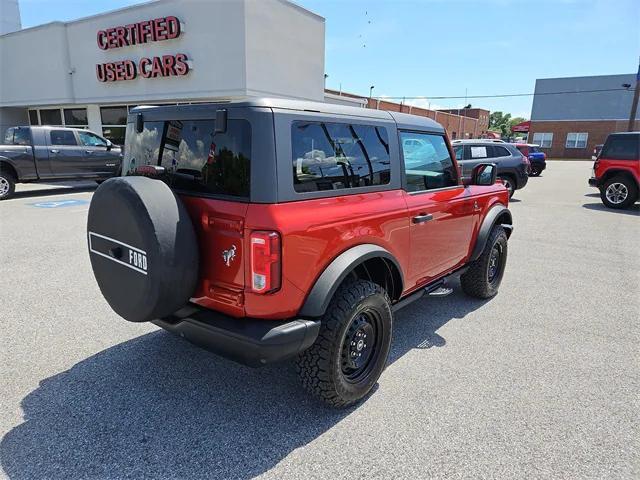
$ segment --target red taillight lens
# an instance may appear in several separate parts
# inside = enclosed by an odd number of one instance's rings
[[[281,284],[281,245],[280,236],[277,232],[261,231],[256,231],[251,233],[250,239],[251,245],[251,289],[256,293],[267,293],[272,292],[280,288]]]

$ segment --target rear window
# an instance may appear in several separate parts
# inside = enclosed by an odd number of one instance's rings
[[[604,146],[600,155],[600,158],[607,159],[630,160],[637,160],[639,158],[639,153],[640,135],[615,135],[608,138]]]
[[[251,129],[247,120],[229,119],[225,133],[215,133],[215,119],[206,120],[145,122],[143,131],[137,134],[134,124],[128,124],[125,149],[126,153],[124,172],[129,175],[135,174],[137,167],[143,165],[157,165],[165,168],[165,173],[161,178],[173,189],[187,194],[225,196],[249,198],[250,188]]]
[[[28,128],[14,127],[15,128],[10,128],[6,131],[5,136],[4,143],[8,145],[18,145],[27,146],[31,145],[31,141],[30,132]]]
[[[390,166],[389,143],[386,128],[369,125],[297,121],[292,123],[292,153],[294,188],[298,193],[384,185],[390,183]]]

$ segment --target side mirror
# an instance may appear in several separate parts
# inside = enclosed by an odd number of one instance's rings
[[[106,150],[109,151],[112,149],[113,145],[113,143],[109,140],[107,138],[106,143]]]
[[[471,185],[475,185],[484,186],[488,186],[492,185],[496,182],[497,176],[497,167],[495,163],[481,163],[473,168]]]

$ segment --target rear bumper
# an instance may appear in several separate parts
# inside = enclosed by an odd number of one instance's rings
[[[153,323],[207,350],[246,365],[256,367],[268,364],[294,356],[310,347],[315,341],[318,335],[320,325],[319,321],[300,319],[278,321],[244,318],[233,318],[217,312],[193,306],[187,306],[173,315],[152,321]]]
[[[598,180],[594,177],[590,177],[588,181],[589,186],[598,188]]]

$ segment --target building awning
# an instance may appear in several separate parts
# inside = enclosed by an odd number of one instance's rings
[[[520,133],[528,133],[530,129],[530,127],[531,121],[525,121],[511,127],[512,134],[517,132]]]

